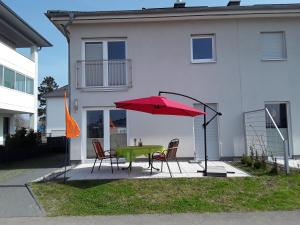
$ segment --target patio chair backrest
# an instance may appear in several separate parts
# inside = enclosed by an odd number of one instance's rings
[[[99,158],[97,159],[104,159],[106,157],[104,151],[100,142],[98,141],[100,140],[94,139],[93,138],[92,142],[96,156]]]
[[[179,143],[179,139],[175,139],[171,140],[168,146],[167,153],[166,155],[167,159],[176,159],[176,156]]]

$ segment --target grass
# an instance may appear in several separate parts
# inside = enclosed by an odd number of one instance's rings
[[[265,168],[261,168],[257,169],[253,167],[249,166],[246,165],[238,161],[235,161],[230,163],[231,165],[240,169],[254,176],[274,176],[274,174],[270,173],[270,172],[274,165],[267,163]],[[293,175],[300,175],[300,173],[299,169],[291,168],[290,169],[290,173]],[[285,175],[286,173],[283,167],[278,166],[278,174],[281,175]]]
[[[300,175],[294,175],[292,176],[271,176],[240,178],[233,178],[177,179],[124,180],[106,181],[79,181],[69,182],[65,184],[57,182],[43,183],[36,183],[32,185],[33,190],[49,216],[64,216],[108,215],[131,214],[156,213],[214,212],[252,211],[279,210],[289,210],[300,209]]]

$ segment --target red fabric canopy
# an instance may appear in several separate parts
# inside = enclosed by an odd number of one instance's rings
[[[202,111],[189,106],[184,104],[177,101],[172,100],[162,96],[151,96],[151,97],[135,99],[131,100],[116,102],[115,103],[116,107],[119,108],[132,110],[144,112],[154,114],[167,115],[188,116],[193,117],[206,114],[206,113]]]

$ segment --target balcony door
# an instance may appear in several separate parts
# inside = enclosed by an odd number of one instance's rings
[[[127,77],[126,72],[127,71],[126,64],[126,45],[125,41],[121,40],[113,40],[109,41],[85,41],[85,57],[84,59],[85,75],[84,79],[86,87],[109,87],[126,85],[127,81]]]
[[[98,139],[105,150],[114,149],[118,147],[127,146],[127,118],[125,110],[109,109],[95,109],[91,110],[86,110],[86,153],[87,159],[94,158],[95,154],[92,143],[92,139]]]

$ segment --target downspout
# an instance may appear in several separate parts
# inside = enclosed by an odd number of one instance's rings
[[[71,93],[70,83],[71,81],[71,73],[70,56],[70,34],[68,30],[68,28],[73,22],[75,18],[74,13],[70,13],[68,22],[64,25],[62,25],[63,31],[63,33],[67,40],[68,46],[68,77],[69,93],[69,110],[71,106],[71,97],[70,99]],[[71,109],[70,112],[71,114]]]
[[[63,31],[63,33],[67,40],[68,46],[68,89],[69,93],[68,97],[69,113],[72,114],[71,105],[71,72],[70,55],[70,34],[68,30],[68,28],[73,22],[75,18],[75,17],[74,13],[69,13],[69,18],[68,22],[64,25],[62,25]],[[64,158],[68,158],[65,161],[65,165],[67,164],[66,162],[68,161],[68,165],[70,165],[70,144],[68,143],[68,139],[66,139],[66,147],[68,154],[69,152],[68,157],[67,156]],[[65,173],[63,174],[66,174],[66,170]]]

